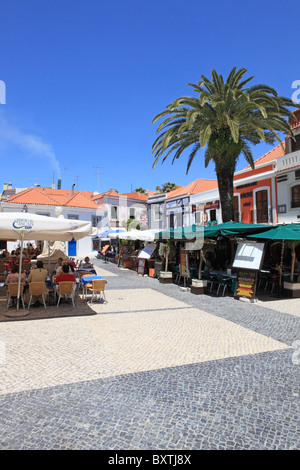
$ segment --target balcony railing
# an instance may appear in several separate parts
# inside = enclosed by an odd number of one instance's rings
[[[298,150],[299,151],[292,152],[277,158],[276,163],[276,172],[280,172],[281,171],[290,169],[300,165],[300,151]]]

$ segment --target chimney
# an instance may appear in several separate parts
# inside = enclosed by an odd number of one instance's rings
[[[7,183],[4,183],[3,186],[3,191],[7,190]]]
[[[75,184],[72,184],[72,196],[74,194],[74,190]]]
[[[8,183],[8,189],[12,189],[12,183]]]
[[[61,189],[61,179],[58,179],[58,182],[57,189]]]

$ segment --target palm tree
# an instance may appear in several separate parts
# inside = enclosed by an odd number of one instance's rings
[[[137,189],[136,187],[135,192],[138,192],[142,194],[146,194],[147,192],[144,188],[140,187],[138,188]]]
[[[172,163],[181,156],[185,150],[190,149],[187,166],[187,174],[195,156],[201,148],[205,148],[205,168],[210,161],[214,162],[218,183],[222,212],[223,223],[234,219],[233,201],[233,178],[238,158],[242,153],[249,164],[254,168],[254,159],[249,144],[255,145],[263,141],[272,144],[276,141],[283,145],[278,133],[282,132],[294,136],[286,117],[296,120],[294,115],[286,107],[299,107],[291,99],[280,97],[274,89],[266,85],[246,86],[254,77],[243,79],[246,69],[237,70],[235,66],[229,74],[227,79],[224,83],[223,77],[213,70],[211,80],[202,75],[198,84],[189,84],[198,94],[197,98],[186,96],[176,99],[154,118],[153,123],[164,117],[157,130],[158,136],[153,145],[154,167],[162,156],[162,164],[169,155],[173,154]]]
[[[163,184],[161,188],[161,192],[164,193],[166,193],[174,190],[177,189],[178,186],[174,183],[168,182],[164,184]]]

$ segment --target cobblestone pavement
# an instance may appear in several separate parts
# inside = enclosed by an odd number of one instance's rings
[[[300,299],[280,300],[267,296],[252,304],[241,302],[229,296],[221,297],[192,294],[173,284],[160,284],[157,279],[139,276],[135,272],[119,268],[113,264],[95,260],[97,271],[107,278],[106,296],[108,303],[95,303],[91,308],[92,315],[46,318],[31,320],[28,316],[16,321],[1,321],[0,326],[0,449],[78,449],[137,450],[258,449],[300,449],[299,390],[300,366],[295,359],[294,341],[300,340]],[[60,308],[73,308],[63,304]]]

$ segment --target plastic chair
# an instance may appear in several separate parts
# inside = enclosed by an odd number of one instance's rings
[[[8,297],[7,308],[9,308],[10,301],[11,301],[13,297],[17,297],[18,295],[18,283],[9,283],[8,286]],[[22,301],[23,309],[25,309],[23,294],[24,292],[24,283],[21,283],[20,286],[20,296]]]
[[[74,282],[70,281],[63,281],[58,283],[58,297],[57,308],[58,308],[60,301],[61,297],[65,296],[66,298],[68,295],[68,298],[71,297],[72,302],[74,309],[75,307],[74,299],[75,291],[74,286]]]
[[[103,300],[102,299],[106,302],[107,302],[104,291],[105,289],[106,280],[104,279],[98,279],[92,281],[92,286],[90,287],[86,286],[88,290],[90,290],[92,293],[92,297],[90,302],[91,302],[92,304],[95,294],[97,298],[97,292],[99,295],[99,300]]]
[[[29,293],[30,297],[28,306],[28,310],[30,308],[31,302],[33,296],[42,296],[44,307],[46,310],[45,295],[46,293],[47,295],[46,287],[44,282],[32,282],[30,283],[29,284]]]

